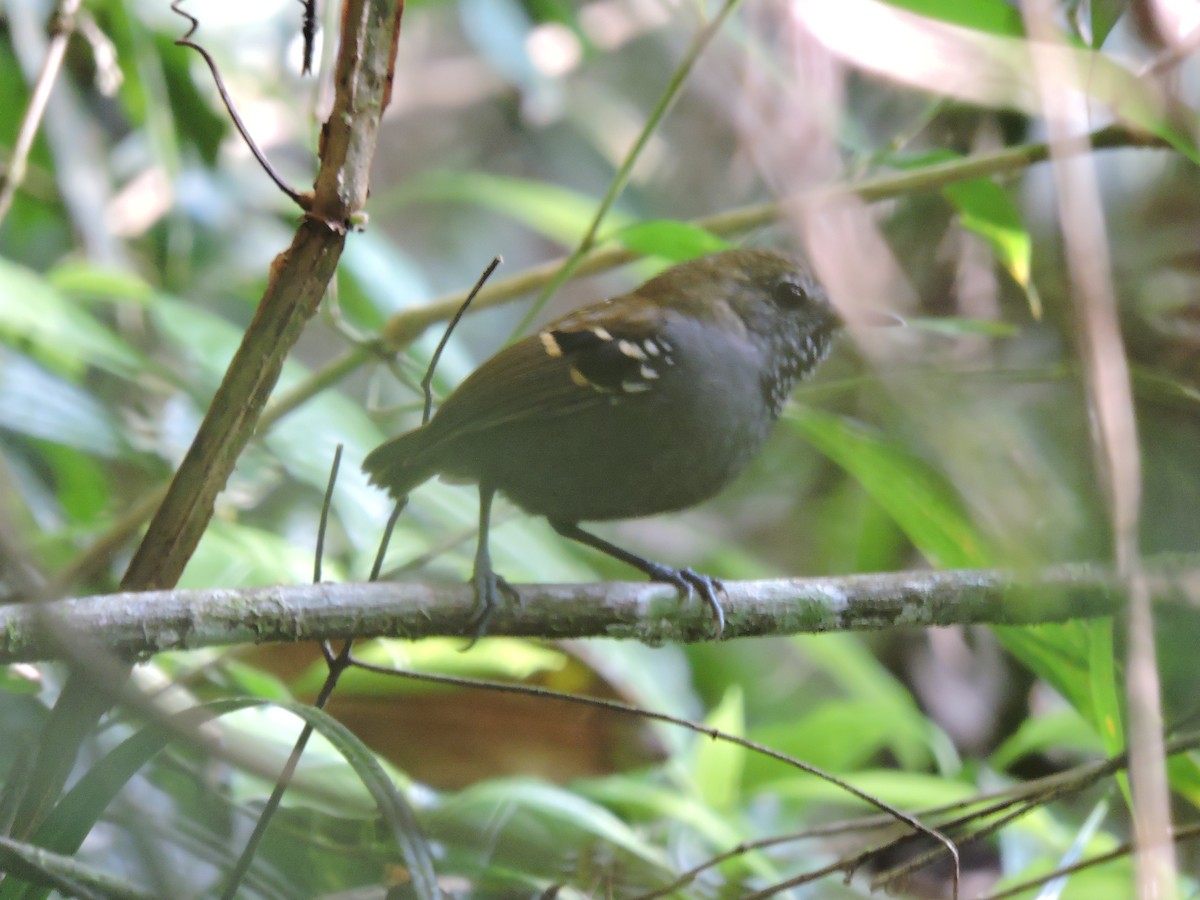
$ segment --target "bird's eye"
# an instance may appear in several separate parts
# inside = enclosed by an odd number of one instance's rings
[[[784,309],[796,308],[803,304],[807,298],[807,294],[802,286],[794,281],[780,281],[773,290],[773,296],[777,305]]]

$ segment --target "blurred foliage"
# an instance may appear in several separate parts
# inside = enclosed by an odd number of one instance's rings
[[[97,0],[84,6],[21,190],[0,226],[0,599],[16,603],[53,584],[73,596],[114,590],[132,548],[126,544],[82,570],[75,563],[167,480],[181,458],[298,215],[236,140],[206,67],[172,42],[186,27],[162,2]],[[654,558],[732,579],[935,567],[1030,566],[1109,558],[1050,173],[1041,165],[907,194],[870,209],[897,274],[873,300],[902,309],[913,325],[862,345],[842,341],[749,472],[720,498],[684,515],[607,526],[603,532]],[[357,888],[410,883],[395,849],[410,805],[431,842],[442,889],[456,896],[526,896],[564,882],[563,896],[635,896],[742,842],[796,833],[871,811],[833,786],[737,746],[598,710],[350,673],[325,717],[239,896],[348,896]],[[278,389],[294,389],[399,312],[468,286],[495,253],[509,274],[574,249],[710,4],[657,0],[416,0],[408,4],[365,233],[352,235],[324,316],[309,328]],[[909,810],[957,802],[1124,749],[1120,624],[1087,621],[1058,626],[827,635],[655,649],[603,641],[559,647],[512,641],[368,644],[362,655],[381,665],[528,683],[683,715],[809,761]],[[1044,126],[1023,96],[1025,23],[1014,5],[996,0],[877,4],[747,3],[712,44],[648,145],[598,236],[651,258],[626,270],[568,282],[540,318],[627,287],[657,267],[732,243],[804,247],[792,222],[724,238],[689,223],[843,177],[905,173],[1042,139]],[[1111,113],[1148,130],[1175,148],[1095,153],[1142,433],[1145,553],[1194,552],[1200,544],[1200,352],[1200,175],[1194,165],[1199,71],[1185,49],[1165,80],[1141,68],[1173,47],[1118,4],[1074,1],[1058,7],[1071,58],[1100,76],[1084,83],[1102,124]],[[56,877],[165,896],[216,896],[300,727],[289,698],[310,699],[325,667],[314,650],[165,654],[139,672],[152,685],[168,679],[208,703],[210,742],[181,740],[118,715],[80,766],[81,777],[34,841],[64,856],[39,863]],[[393,375],[420,373],[439,335],[431,331],[403,351],[395,371],[376,362],[343,378],[264,431],[243,456],[183,581],[193,587],[300,582],[310,577],[317,518],[334,446],[346,444],[325,560],[325,578],[364,578],[389,504],[357,470],[366,451],[419,416],[419,396]],[[244,119],[285,176],[302,188],[313,169],[338,6],[322,4],[318,78],[301,78],[298,4],[191,4]],[[963,855],[969,884],[998,889],[1119,845],[1131,823],[1112,779],[1023,817]],[[387,563],[398,578],[459,581],[470,568],[477,500],[471,488],[428,483],[399,522]],[[564,543],[545,525],[502,506],[491,543],[496,567],[514,582],[628,578],[620,565]],[[47,2],[0,5],[0,154],[7,160],[44,50]],[[734,897],[830,861],[858,839],[826,835],[733,855],[679,895]],[[47,666],[0,669],[1,772],[15,784],[63,675]],[[1195,727],[1197,615],[1175,610],[1159,621],[1167,728]],[[443,394],[521,322],[520,304],[468,316],[444,356],[435,385]],[[1124,859],[1066,878],[1055,897],[1129,897],[1132,866]],[[1178,756],[1170,768],[1180,825],[1195,823],[1200,781],[1194,757]],[[809,162],[821,140],[800,126],[824,115],[835,139],[832,168]],[[935,61],[913,50],[916,37],[946,26],[955,37]],[[217,745],[241,747],[264,767],[252,774],[204,752]],[[935,868],[905,885],[913,896],[945,896],[946,871]],[[818,886],[821,897],[865,895],[866,874]],[[45,895],[9,877],[0,897]],[[836,65],[804,30],[804,22],[843,59]],[[883,30],[884,13],[908,16],[895,34]],[[851,267],[883,263],[845,249]],[[1196,871],[1197,850],[1183,845],[1184,870]]]

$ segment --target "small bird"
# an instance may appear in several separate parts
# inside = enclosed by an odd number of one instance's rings
[[[734,248],[670,267],[631,292],[576,311],[500,351],[461,383],[427,424],[384,443],[367,456],[362,468],[398,501],[435,474],[478,483],[480,495],[479,533],[472,580],[476,599],[475,636],[482,634],[501,594],[517,600],[516,592],[492,568],[488,548],[489,513],[497,490],[531,514],[544,516],[558,533],[621,560],[654,580],[674,584],[686,600],[698,589],[711,611],[718,640],[725,627],[718,580],[684,569],[674,569],[633,554],[580,528],[579,522],[637,518],[691,507],[715,495],[748,465],[761,448],[797,380],[810,374],[825,356],[840,323],[822,287],[804,267],[774,251]]]

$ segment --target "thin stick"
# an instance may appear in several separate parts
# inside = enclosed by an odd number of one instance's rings
[[[504,260],[498,254],[491,261],[450,320],[432,356],[424,377],[421,382],[424,398],[422,424],[428,423],[432,414],[432,381],[441,356],[452,333],[471,304],[489,277]]]
[[[172,11],[189,21],[190,27],[184,36],[175,41],[176,45],[190,48],[199,53],[209,68],[223,103],[243,140],[261,166],[277,187],[306,212],[312,208],[312,196],[298,192],[289,185],[275,169],[253,138],[237,111],[224,83],[218,67],[215,61],[205,48],[190,39],[199,27],[199,20],[181,8],[182,0],[173,0],[170,7]]]
[[[323,500],[314,554],[314,567],[313,584],[321,583],[322,578],[322,567],[324,548],[327,528],[332,499],[344,447],[343,443],[337,443]]]
[[[351,664],[374,673],[444,685],[481,689],[562,701],[675,725],[716,740],[722,740],[783,763],[831,784],[941,844],[953,859],[955,876],[953,896],[957,898],[959,857],[955,844],[940,831],[924,824],[917,818],[817,767],[760,743],[682,718],[615,700],[570,694],[546,688],[522,684],[510,684],[479,679],[394,669],[351,658]]]
[[[221,898],[234,898],[266,832],[290,784],[299,762],[314,731],[312,723],[305,723],[249,838],[226,884]],[[326,533],[333,494],[344,448],[340,442],[336,447],[322,506],[314,556],[314,584],[322,581],[322,563]],[[329,668],[325,681],[314,704],[319,710],[325,707],[342,673],[348,667],[353,640],[349,638],[335,657],[328,641],[321,641],[320,648]],[[393,526],[398,510],[388,522]]]
[[[1087,869],[1132,854],[1137,848],[1133,842],[1125,842],[1108,852],[1087,858],[1073,864],[1044,873],[1036,878],[1014,884],[1003,890],[986,896],[980,900],[1006,900],[1061,877],[1076,873]],[[1200,838],[1200,826],[1193,825],[1174,829],[1172,836],[1173,841],[1178,844]]]
[[[74,29],[74,19],[82,0],[63,0],[52,16],[49,28],[51,35],[44,60],[19,129],[9,163],[0,177],[0,222],[4,219],[11,206],[17,189],[24,180],[29,156],[65,54],[68,41]]]
[[[315,730],[311,723],[306,721],[251,834],[221,894],[222,900],[231,900],[238,895],[239,887],[251,864],[268,827],[276,812],[293,778],[299,762]],[[324,709],[340,677],[349,665],[352,642],[351,638],[345,642],[340,653],[331,661],[328,674],[314,705],[317,709]],[[327,643],[322,649],[328,651]]]
[[[304,44],[303,54],[302,75],[311,75],[314,51],[314,43],[316,27],[315,21],[316,17],[316,0],[299,0],[303,7],[302,35]]]
[[[407,496],[397,502],[385,525],[385,527],[370,574],[369,581],[374,582],[378,580],[381,572],[385,554],[397,521],[407,504]]]

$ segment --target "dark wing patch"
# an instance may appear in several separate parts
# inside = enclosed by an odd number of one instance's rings
[[[569,365],[568,374],[575,386],[607,394],[633,394],[649,391],[664,369],[672,364],[671,345],[660,337],[616,327],[611,321],[603,325],[578,323],[584,327],[570,328],[560,327],[547,329],[539,334],[539,340],[549,356],[562,359]]]
[[[422,461],[443,458],[452,444],[462,441],[485,440],[488,431],[534,421],[583,414],[600,404],[606,406],[649,391],[654,383],[673,363],[672,346],[661,337],[662,313],[656,305],[625,302],[620,305],[620,328],[615,327],[612,301],[582,309],[546,326],[541,332],[507,347],[482,365],[449,396],[430,423],[421,455]]]

